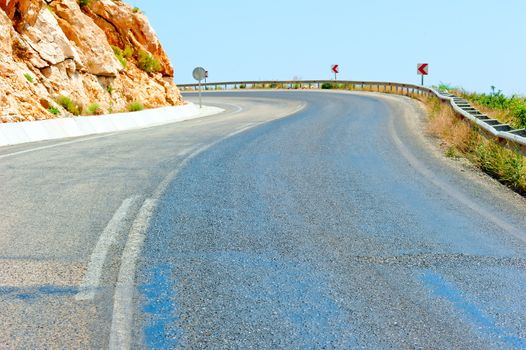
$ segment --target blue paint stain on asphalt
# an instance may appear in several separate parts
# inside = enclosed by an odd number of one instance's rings
[[[179,313],[183,312],[177,302],[178,298],[189,297],[177,294],[178,283],[173,276],[178,274],[173,266],[184,265],[184,260],[199,261],[205,266],[217,266],[220,271],[229,271],[228,276],[218,277],[216,294],[220,302],[225,302],[226,297],[231,303],[224,316],[210,315],[226,322],[228,315],[234,315],[240,324],[269,324],[271,315],[277,312],[276,319],[288,327],[298,349],[330,348],[357,348],[357,342],[352,333],[348,315],[330,296],[330,286],[323,276],[301,263],[285,261],[269,256],[236,252],[218,252],[205,254],[189,254],[177,255],[180,264],[170,265],[155,265],[145,270],[148,281],[139,288],[143,297],[142,310],[146,315],[146,322],[143,331],[145,348],[151,349],[185,348],[184,331],[181,327]],[[225,336],[219,328],[218,333],[210,333],[211,338]],[[233,281],[229,276],[236,276]]]
[[[79,291],[79,289],[74,287],[60,287],[48,285],[41,286],[28,288],[8,287],[0,287],[0,297],[22,300],[23,301],[32,301],[40,298],[47,297],[70,297],[76,295]]]
[[[436,296],[444,298],[453,304],[459,310],[463,313],[465,317],[475,324],[477,328],[483,335],[488,336],[496,337],[510,346],[520,349],[526,349],[526,339],[514,335],[511,330],[498,326],[496,322],[487,315],[474,304],[465,299],[458,290],[452,284],[447,282],[443,277],[431,271],[428,271],[421,277],[426,286],[431,289]]]
[[[331,298],[329,292],[331,288],[322,276],[310,270],[305,264],[289,262],[269,256],[228,252],[224,252],[211,257],[217,263],[232,271],[243,280],[247,280],[254,276],[259,276],[258,284],[237,286],[239,292],[238,303],[253,303],[251,318],[266,318],[271,310],[278,310],[282,319],[295,329],[297,346],[305,349],[334,346],[337,342],[343,348],[356,348],[356,341],[351,335],[351,328],[345,313]],[[279,308],[271,307],[279,304]]]
[[[179,344],[177,340],[181,338],[182,331],[175,326],[178,319],[177,314],[177,306],[174,301],[175,293],[173,286],[175,282],[171,280],[172,270],[169,265],[160,265],[150,268],[147,274],[152,277],[149,283],[141,285],[139,290],[146,300],[146,304],[143,305],[143,312],[150,317],[150,321],[144,330],[144,338],[145,343],[149,349],[165,349],[172,348]]]

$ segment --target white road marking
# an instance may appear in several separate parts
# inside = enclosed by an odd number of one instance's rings
[[[181,151],[177,153],[177,156],[180,157],[185,156],[191,152],[196,148],[194,147],[192,148],[188,148]]]
[[[138,257],[139,258],[145,238],[150,219],[156,204],[168,186],[191,159],[213,146],[226,139],[253,127],[255,125],[249,125],[207,145],[202,146],[194,151],[179,164],[178,167],[169,173],[158,186],[154,192],[152,198],[146,200],[140,210],[130,232],[121,260],[121,265],[115,290],[113,301],[114,305],[113,310],[109,347],[110,350],[125,350],[131,348],[133,312],[133,298],[135,287],[135,277]]]
[[[96,291],[100,285],[100,281],[104,264],[111,246],[115,244],[118,236],[122,231],[125,219],[131,207],[137,202],[139,198],[137,195],[124,200],[102,233],[92,254],[88,266],[83,282],[80,287],[80,291],[74,298],[79,301],[90,300],[94,298]]]
[[[232,107],[236,108],[234,109],[236,110],[228,114],[237,114],[244,110],[243,109],[241,106],[235,104],[227,103],[221,103],[218,105],[223,105]]]
[[[113,314],[109,345],[109,350],[124,349],[130,349],[131,345],[131,329],[133,318],[133,297],[136,267],[136,263],[141,251],[144,241],[146,237],[145,233],[154,209],[156,205],[156,200],[152,199],[146,199],[143,204],[136,219],[133,224],[121,259],[121,264],[113,300]]]
[[[137,261],[140,255],[149,225],[152,214],[162,195],[189,161],[201,153],[227,139],[254,127],[262,123],[250,123],[243,126],[231,133],[209,144],[202,146],[191,153],[173,170],[168,174],[158,186],[150,199],[145,200],[131,229],[121,260],[121,266],[118,277],[113,300],[113,311],[109,345],[109,350],[126,350],[131,348],[133,319],[133,300],[135,288],[135,277],[137,266]],[[297,113],[304,108],[306,104],[301,104],[294,110],[277,117],[279,118]]]
[[[0,159],[6,158],[33,152],[41,150],[49,149],[62,146],[67,145],[84,142],[96,139],[104,138],[112,136],[116,134],[117,133],[109,133],[105,134],[96,136],[73,140],[72,141],[62,142],[50,145],[33,148],[17,152],[0,155]]]

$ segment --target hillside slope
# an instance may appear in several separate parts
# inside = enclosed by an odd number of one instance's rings
[[[128,104],[136,101],[150,107],[182,104],[182,98],[173,80],[174,70],[146,16],[139,10],[121,1],[103,0],[80,1],[70,0],[0,0],[0,123],[48,119],[75,114],[99,114],[126,110]]]

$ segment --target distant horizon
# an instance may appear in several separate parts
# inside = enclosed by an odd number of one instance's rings
[[[511,0],[504,7],[487,0],[481,1],[467,0],[462,3],[450,0],[424,6],[417,0],[398,1],[376,0],[367,3],[339,0],[330,0],[322,3],[314,0],[291,0],[274,4],[268,1],[248,3],[238,0],[163,3],[159,0],[127,0],[145,12],[160,38],[163,45],[175,68],[175,80],[177,84],[194,83],[191,73],[196,66],[203,66],[210,71],[209,81],[270,80],[292,80],[294,76],[306,80],[324,80],[335,79],[330,70],[331,64],[339,64],[341,69],[340,80],[388,81],[419,84],[421,79],[416,73],[417,63],[430,63],[430,73],[425,82],[426,86],[445,84],[471,92],[490,93],[492,86],[508,95],[526,95],[526,68],[522,61],[526,54],[526,46],[522,44],[522,14],[526,12],[526,2]],[[441,22],[434,22],[436,18],[443,18]]]

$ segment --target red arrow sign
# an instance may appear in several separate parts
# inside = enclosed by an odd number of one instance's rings
[[[338,74],[339,72],[339,65],[337,64],[333,64],[335,65],[332,65],[331,69],[333,73]]]
[[[418,64],[417,67],[417,73],[420,75],[428,75],[429,73],[429,64],[425,63],[421,64]]]

